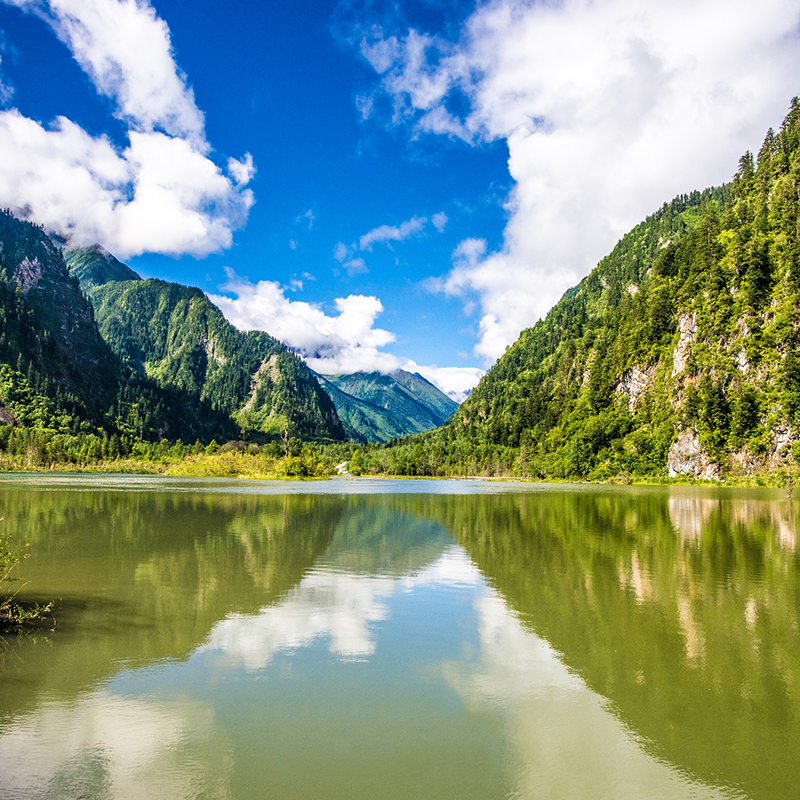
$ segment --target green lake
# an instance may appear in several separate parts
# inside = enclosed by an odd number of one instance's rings
[[[32,554],[22,564],[25,599],[57,600],[55,629],[0,640],[0,799],[99,798],[341,799],[644,798],[784,798],[796,796],[800,782],[800,505],[777,491],[663,487],[607,487],[447,481],[336,480],[292,483],[107,476],[5,476],[0,479],[0,525]]]

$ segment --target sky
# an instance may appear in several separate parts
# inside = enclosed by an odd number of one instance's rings
[[[459,400],[504,351],[607,254],[624,233],[676,195],[728,181],[746,149],[757,151],[769,127],[779,127],[792,97],[800,93],[800,0],[594,0],[457,2],[453,0],[295,0],[288,2],[149,0],[0,0],[0,204],[80,244],[99,243],[142,275],[201,287],[237,328],[262,329],[283,340],[323,374],[403,368],[419,372]]]

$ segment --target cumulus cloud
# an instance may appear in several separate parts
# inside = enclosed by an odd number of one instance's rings
[[[410,359],[398,357],[381,349],[396,340],[394,333],[374,326],[383,309],[381,301],[375,296],[353,295],[335,299],[335,314],[328,314],[320,305],[287,298],[285,288],[276,282],[264,280],[254,283],[228,269],[228,282],[219,288],[226,294],[210,294],[209,298],[218,306],[229,321],[241,330],[264,330],[282,341],[304,358],[311,368],[321,374],[351,373],[361,371],[376,371],[387,373],[402,369],[420,374],[458,402],[462,402],[484,373],[480,368],[422,366]]]
[[[209,295],[210,299],[221,309],[230,322],[242,330],[264,330],[286,343],[299,353],[311,360],[340,356],[351,350],[361,350],[364,355],[377,353],[378,349],[395,340],[394,335],[385,330],[373,327],[378,315],[384,310],[381,301],[375,296],[353,295],[335,300],[336,315],[329,315],[318,305],[302,301],[291,300],[286,297],[284,288],[277,282],[262,280],[255,284],[227,269],[228,282],[220,288],[224,292],[235,295],[234,299],[225,295]]]
[[[447,216],[444,212],[440,212],[432,215],[432,223],[439,233],[443,233],[447,224],[448,220]]]
[[[25,117],[13,108],[0,113],[0,204],[72,239],[77,245],[97,241],[124,258],[147,251],[203,255],[230,246],[233,230],[244,224],[254,196],[245,187],[255,172],[251,155],[227,161],[227,176],[208,156],[211,148],[205,138],[203,113],[196,106],[193,93],[174,61],[169,30],[150,5],[143,0],[5,0],[46,20],[102,95],[113,100],[115,115],[127,126],[128,144],[120,148],[105,136],[93,137],[62,115],[48,125]]]
[[[492,253],[458,252],[451,273],[439,284],[444,291],[466,297],[478,295],[483,311],[476,353],[491,361],[526,327],[536,323],[567,288],[584,276],[629,228],[677,194],[728,180],[744,150],[757,148],[768,127],[779,123],[797,89],[800,62],[798,35],[799,12],[796,0],[768,0],[758,5],[741,0],[681,0],[643,5],[635,0],[568,0],[558,3],[534,3],[527,0],[485,0],[467,19],[456,42],[415,30],[387,31],[373,25],[360,37],[360,50],[381,78],[378,91],[391,97],[394,123],[412,125],[413,135],[442,134],[472,143],[505,139],[509,150],[509,171],[516,184],[507,201],[509,217],[501,249]],[[460,116],[449,109],[467,108]]]

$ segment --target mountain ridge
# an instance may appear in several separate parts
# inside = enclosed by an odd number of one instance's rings
[[[387,442],[411,434],[440,427],[459,406],[423,376],[403,370],[396,370],[390,373],[368,372],[334,375],[317,375],[322,387],[331,396],[350,439],[360,442]]]
[[[207,402],[215,409],[228,415],[239,426],[242,438],[282,435],[284,431],[300,438],[342,440],[345,434],[331,400],[319,387],[305,363],[274,337],[259,331],[244,333],[233,327],[200,289],[155,279],[145,280],[98,247],[67,251],[67,263],[81,279],[82,286],[93,307],[101,335],[127,364],[159,385],[184,392],[197,401]]]
[[[721,187],[679,196],[631,230],[579,285],[569,290],[543,320],[525,330],[476,387],[447,427],[412,439],[405,447],[420,450],[414,462],[435,473],[515,474],[538,477],[607,479],[641,475],[710,479],[754,475],[788,468],[800,460],[800,315],[800,101],[795,97],[778,134],[769,130],[757,158],[746,152],[731,183]]]

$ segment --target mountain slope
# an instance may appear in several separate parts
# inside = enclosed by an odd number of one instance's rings
[[[394,418],[390,412],[353,396],[343,391],[325,377],[318,374],[317,378],[323,390],[329,395],[336,408],[337,414],[343,425],[347,438],[360,443],[379,442],[384,443],[401,437],[407,434],[400,421]]]
[[[481,382],[446,429],[424,440],[426,449],[451,471],[460,471],[470,458],[477,470],[496,471],[500,462],[520,473],[544,476],[608,478],[619,473],[688,475],[700,478],[775,470],[800,457],[800,357],[796,354],[800,339],[800,101],[795,99],[779,133],[769,132],[756,160],[750,153],[744,155],[731,185],[678,198],[632,230],[580,285],[567,292],[546,318],[524,332]]]
[[[158,385],[178,391],[231,417],[240,427],[244,437],[256,434],[279,435],[287,428],[292,435],[308,439],[344,439],[344,432],[331,399],[321,390],[306,364],[275,338],[261,332],[242,333],[233,327],[199,289],[157,280],[128,279],[134,273],[98,248],[68,252],[67,260],[93,305],[101,334],[113,350],[136,370],[154,380]]]
[[[41,228],[0,211],[0,422],[25,427],[37,427],[65,433],[93,432],[105,435],[121,434],[156,439],[165,434],[194,440],[220,424],[219,416],[206,406],[175,402],[173,395],[129,370],[101,338],[90,305],[81,292],[77,281],[70,275],[60,250]]]
[[[440,427],[459,406],[420,375],[398,370],[390,374],[360,372],[348,375],[321,376],[321,385],[333,400],[350,438],[362,442],[386,442],[406,435]]]

